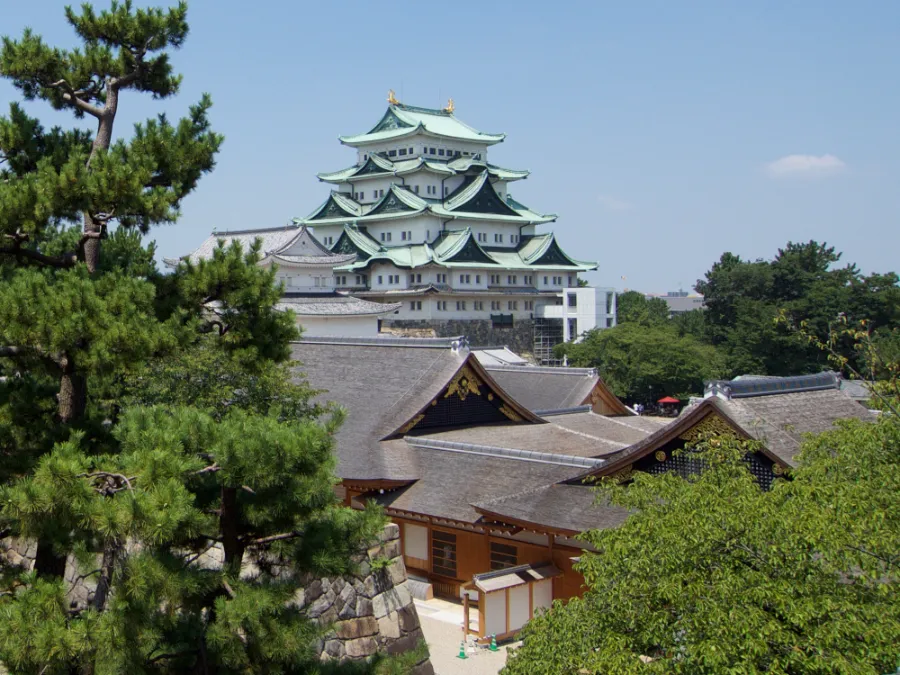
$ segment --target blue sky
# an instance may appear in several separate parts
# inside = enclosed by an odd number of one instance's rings
[[[213,124],[227,137],[216,169],[185,202],[180,223],[152,231],[163,257],[190,253],[211,230],[272,226],[309,213],[328,193],[314,173],[351,165],[355,153],[337,142],[337,135],[364,132],[381,117],[388,88],[409,104],[440,106],[452,95],[459,118],[484,131],[508,133],[507,141],[491,150],[492,162],[533,171],[529,179],[513,186],[513,196],[537,210],[560,214],[554,228],[564,248],[576,257],[601,263],[591,282],[652,292],[689,288],[725,250],[747,257],[770,257],[789,240],[826,240],[866,271],[896,270],[900,239],[900,39],[900,3],[888,1],[827,1],[490,2],[394,3],[195,0],[190,5],[191,37],[172,60],[185,78],[180,96],[163,103],[132,93],[123,98],[116,132],[126,135],[134,122],[163,111],[178,116],[206,90],[214,96]],[[75,44],[59,1],[4,2],[0,33],[17,35],[27,24],[58,46]],[[28,107],[48,124],[69,122],[37,102]],[[0,81],[0,107],[18,94]]]

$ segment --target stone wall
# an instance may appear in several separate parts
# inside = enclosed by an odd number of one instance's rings
[[[380,652],[395,654],[412,650],[424,639],[417,613],[408,585],[407,574],[400,551],[399,528],[393,523],[385,527],[377,544],[357,557],[358,572],[354,575],[335,578],[311,579],[294,599],[297,605],[305,610],[309,617],[331,628],[321,641],[319,648],[322,660],[361,660]],[[433,675],[433,668],[427,658],[414,668],[411,675]]]
[[[377,652],[396,654],[414,649],[424,638],[419,623],[418,615],[408,585],[407,574],[400,550],[399,527],[390,523],[383,530],[374,546],[356,556],[357,571],[354,575],[331,578],[308,577],[303,589],[296,592],[293,603],[306,612],[307,617],[330,629],[319,642],[317,649],[323,661],[347,661],[367,659]],[[32,569],[37,544],[19,539],[8,539],[0,542],[0,553],[7,563]],[[96,583],[79,574],[73,558],[67,561],[65,577],[70,586],[70,600],[80,606],[90,602]],[[220,567],[223,560],[221,545],[208,550],[195,562],[198,566],[213,569]],[[434,675],[428,656],[411,671],[410,675]],[[241,574],[251,576],[256,572],[253,563],[247,563]]]
[[[423,336],[422,333],[430,330],[435,337],[450,337],[462,335],[467,336],[470,346],[506,346],[518,353],[533,353],[533,320],[516,318],[513,325],[508,327],[494,327],[490,320],[402,320],[384,319],[381,324],[383,331],[398,334],[406,334],[412,336]]]

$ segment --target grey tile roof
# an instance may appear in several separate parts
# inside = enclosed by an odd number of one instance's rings
[[[763,442],[769,450],[791,466],[796,464],[796,455],[805,434],[823,432],[833,428],[835,420],[852,418],[873,419],[872,414],[865,408],[836,389],[827,389],[739,398],[728,401],[716,400],[717,406],[752,437]]]
[[[471,504],[527,489],[558,482],[570,478],[580,471],[569,467],[532,463],[516,459],[447,452],[442,450],[414,448],[416,462],[422,477],[410,486],[379,496],[379,503],[399,510],[469,523],[476,523],[481,517]]]
[[[518,366],[488,366],[485,367],[502,388],[530,410],[550,410],[574,407],[582,404],[590,395],[599,378],[595,370],[580,368],[576,369]]]
[[[187,257],[193,262],[211,258],[213,253],[219,242],[223,242],[227,246],[234,242],[239,242],[246,251],[258,237],[262,241],[261,252],[278,251],[285,247],[297,237],[301,228],[293,224],[283,227],[267,228],[233,231],[214,232],[207,237],[196,250]]]
[[[446,441],[584,457],[601,457],[618,452],[648,435],[648,431],[626,425],[615,418],[608,418],[589,411],[571,414],[550,416],[546,418],[548,425],[534,425],[492,424],[423,433],[423,437]]]
[[[486,368],[503,365],[510,366],[524,366],[528,365],[528,361],[511,350],[507,347],[478,347],[471,349],[481,364]]]
[[[298,363],[297,370],[305,375],[311,386],[322,391],[316,399],[322,402],[333,401],[347,409],[348,417],[336,436],[339,477],[347,479],[384,479],[393,480],[416,479],[419,475],[414,452],[401,440],[378,444],[380,440],[414,415],[443,387],[465,360],[466,353],[455,352],[443,344],[434,347],[385,345],[379,346],[371,340],[356,343],[333,339],[322,338],[303,340],[292,345],[292,356]]]
[[[875,419],[869,411],[836,389],[772,394],[728,400],[712,397],[684,410],[679,417],[612,457],[599,471],[603,474],[610,473],[658,448],[691,428],[711,412],[716,412],[748,437],[761,441],[769,454],[790,466],[796,466],[798,453],[805,434],[823,432],[833,428],[834,422],[840,419]],[[628,423],[634,422],[636,418],[627,418]]]
[[[351,316],[378,315],[392,313],[400,307],[400,303],[380,303],[364,300],[350,296],[325,296],[318,298],[313,296],[301,298],[284,298],[274,307],[278,310],[282,311],[290,309],[300,316]]]
[[[604,529],[617,527],[625,521],[629,514],[627,510],[613,505],[596,503],[594,492],[590,487],[578,485],[554,484],[541,486],[498,498],[474,503],[473,507],[488,514],[494,514],[521,522],[532,523],[570,532],[580,532],[591,529]]]

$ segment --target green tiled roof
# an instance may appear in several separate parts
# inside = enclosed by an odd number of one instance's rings
[[[480,172],[486,171],[494,178],[505,181],[511,181],[526,178],[530,172],[526,170],[514,170],[494,165],[472,157],[459,158],[446,162],[420,157],[393,161],[380,155],[371,155],[364,163],[333,172],[325,172],[316,174],[320,181],[335,183],[353,182],[371,177],[414,174],[419,171],[428,171],[445,176],[464,174],[473,170]]]
[[[478,131],[459,120],[451,113],[443,110],[417,107],[400,104],[396,104],[389,107],[379,122],[367,133],[358,135],[338,137],[343,144],[354,146],[401,138],[419,133],[450,139],[469,141],[491,145],[503,141],[506,134],[486,134]]]
[[[597,264],[574,260],[561,251],[552,234],[530,237],[517,249],[485,249],[478,244],[470,228],[454,231],[445,231],[434,245],[424,244],[390,247],[380,245],[354,226],[345,226],[344,231],[331,251],[335,253],[357,253],[358,257],[355,262],[336,268],[345,271],[365,269],[378,262],[388,263],[403,269],[412,269],[431,264],[449,268],[475,269],[496,267],[501,270],[539,271],[566,268],[576,271],[589,271],[597,268]]]
[[[332,191],[328,199],[315,210],[311,215],[305,219],[309,221],[354,218],[361,216],[362,206],[345,195],[338,192]]]
[[[505,181],[519,180],[527,177],[531,173],[526,170],[517,170],[509,169],[492,164],[475,157],[461,157],[452,160],[447,163],[448,167],[459,173],[464,173],[472,169],[487,170],[492,176]]]
[[[350,221],[363,223],[412,217],[421,214],[430,214],[445,220],[470,220],[514,222],[520,224],[540,224],[556,220],[556,214],[539,214],[508,198],[505,202],[499,196],[488,179],[488,172],[484,171],[478,176],[470,177],[444,202],[422,198],[403,186],[392,185],[383,198],[373,204],[361,205],[342,193],[332,192],[330,197],[306,218],[293,220],[297,224],[323,225],[334,224],[344,224]]]

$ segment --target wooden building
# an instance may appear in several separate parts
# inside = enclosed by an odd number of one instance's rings
[[[459,599],[462,587],[477,575],[506,567],[552,564],[560,573],[552,579],[552,598],[567,598],[580,593],[583,579],[571,566],[585,545],[572,538],[587,528],[621,523],[623,513],[593,506],[590,488],[564,484],[604,463],[604,457],[621,451],[659,428],[661,423],[642,417],[613,418],[596,414],[589,405],[536,414],[507,393],[466,348],[464,339],[396,338],[309,338],[295,344],[293,355],[313,387],[324,390],[321,400],[337,402],[348,410],[348,419],[337,435],[338,471],[347,502],[361,506],[365,500],[376,500],[400,527],[404,558],[410,573],[430,581],[436,594]]]
[[[512,634],[548,599],[568,599],[583,592],[583,579],[572,566],[587,546],[573,538],[584,529],[618,527],[629,515],[619,507],[596,505],[585,477],[617,474],[625,481],[634,471],[691,473],[702,468],[686,453],[677,452],[703,431],[763,440],[763,448],[751,461],[751,469],[765,487],[794,463],[803,432],[827,430],[835,419],[869,415],[865,409],[825,382],[780,382],[746,397],[725,386],[672,422],[637,416],[597,415],[592,404],[534,411],[542,399],[564,406],[596,390],[598,380],[581,372],[569,377],[584,383],[560,386],[550,399],[528,398],[528,387],[518,393],[530,406],[509,393],[523,382],[500,381],[510,373],[483,367],[460,338],[308,338],[294,344],[293,355],[312,386],[323,391],[321,401],[335,401],[348,410],[348,419],[337,434],[338,470],[346,503],[361,507],[365,501],[377,501],[400,528],[402,552],[410,575],[429,581],[435,594],[455,599],[467,595],[477,606],[479,636],[500,625],[500,606],[504,606],[504,634]],[[537,373],[525,377],[559,377],[554,373]]]

